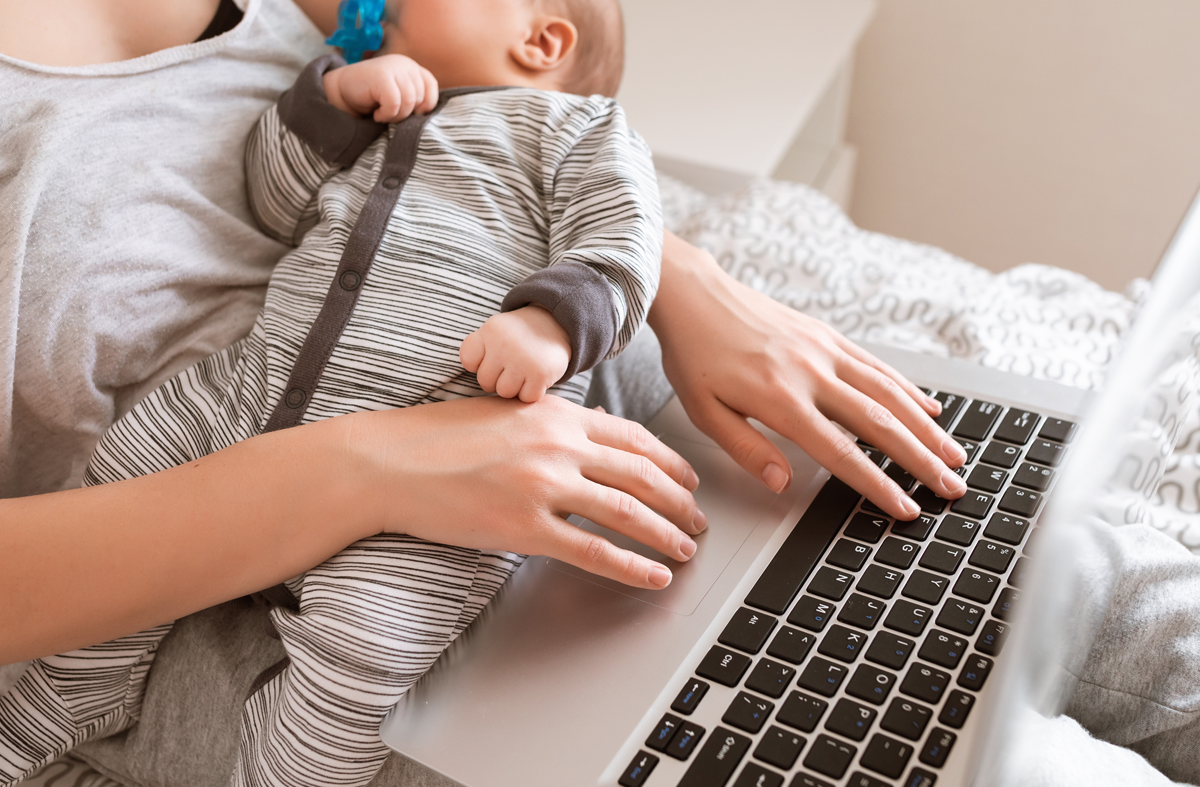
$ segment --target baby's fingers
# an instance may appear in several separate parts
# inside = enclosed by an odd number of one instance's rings
[[[459,354],[461,362],[466,370],[473,373],[478,371],[485,356],[485,344],[481,332],[477,330],[467,336],[461,344]]]
[[[423,113],[429,113],[436,107],[439,97],[439,93],[438,84],[435,77],[426,69],[420,68],[420,76],[424,89],[424,100],[419,103],[416,110]]]

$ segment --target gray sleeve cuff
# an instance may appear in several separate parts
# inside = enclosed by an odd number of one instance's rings
[[[357,118],[333,106],[327,99],[323,85],[323,76],[329,71],[346,64],[340,56],[330,53],[317,58],[303,69],[292,88],[281,96],[278,103],[279,117],[288,129],[299,137],[326,161],[344,168],[352,165],[366,148],[386,130],[386,124],[377,123],[370,118]]]
[[[564,261],[534,273],[510,291],[502,303],[501,312],[509,312],[531,304],[545,308],[568,333],[571,345],[571,359],[561,382],[582,371],[588,370],[604,359],[612,348],[617,335],[616,311],[611,284],[605,276],[583,263]]]

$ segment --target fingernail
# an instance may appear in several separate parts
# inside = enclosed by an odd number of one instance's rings
[[[671,572],[663,566],[655,564],[650,569],[647,576],[648,582],[656,588],[664,588],[670,584],[672,577]]]
[[[785,471],[778,465],[771,463],[766,466],[762,472],[761,477],[764,484],[772,491],[778,494],[783,492],[787,487],[789,480]]]
[[[916,517],[920,512],[920,508],[915,502],[906,496],[901,498],[900,503],[902,510],[910,517]]]
[[[966,489],[966,485],[963,479],[955,472],[948,470],[942,474],[941,481],[944,487],[949,493],[961,495]]]
[[[685,471],[683,481],[683,485],[690,491],[695,491],[699,485],[699,477],[692,467],[688,466]]]
[[[942,403],[935,398],[931,396],[926,396],[927,401],[930,407],[935,411],[935,415],[940,415],[942,410]]]
[[[690,538],[685,535],[681,540],[679,547],[679,551],[683,555],[685,559],[690,559],[695,553],[697,549],[697,544]]]
[[[697,509],[693,517],[692,524],[697,533],[704,531],[707,526],[707,518],[703,511]]]
[[[961,462],[965,462],[967,457],[966,452],[958,442],[951,438],[947,438],[942,445],[942,451],[948,460],[955,460]]]

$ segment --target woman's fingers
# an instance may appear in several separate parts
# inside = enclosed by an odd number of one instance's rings
[[[833,332],[837,342],[843,351],[855,359],[885,376],[895,383],[931,417],[937,417],[941,412],[942,407],[940,402],[931,396],[927,395],[914,384],[896,370],[839,333]]]
[[[653,511],[635,496],[620,489],[600,484],[585,482],[564,500],[564,513],[570,512],[586,518],[599,525],[627,536],[659,552],[667,557],[681,562],[689,560],[696,552],[696,543],[685,533],[666,519]]]
[[[635,587],[651,589],[662,589],[672,581],[672,574],[666,566],[633,552],[619,548],[603,538],[560,520],[561,525],[554,528],[556,536],[541,553],[592,573]]]
[[[686,408],[693,421],[745,470],[762,481],[767,488],[778,494],[786,490],[792,481],[792,468],[785,456],[770,440],[749,424],[746,418],[716,399]]]
[[[699,487],[699,479],[694,470],[683,458],[656,438],[644,427],[632,421],[592,412],[592,416],[585,421],[585,432],[590,440],[601,445],[644,456],[660,468],[671,480],[692,492]]]
[[[594,456],[583,462],[580,469],[584,478],[601,485],[622,491],[634,497],[686,533],[696,535],[705,529],[707,521],[705,515],[698,508],[690,492],[672,479],[658,466],[644,456],[598,445]],[[672,551],[663,552],[675,556]],[[636,537],[632,532],[625,534]]]

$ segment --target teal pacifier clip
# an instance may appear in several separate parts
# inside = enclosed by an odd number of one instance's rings
[[[385,0],[342,0],[338,12],[338,29],[326,40],[327,44],[340,48],[347,63],[355,63],[361,61],[365,53],[379,50],[382,46],[383,34],[380,22],[384,13]]]

